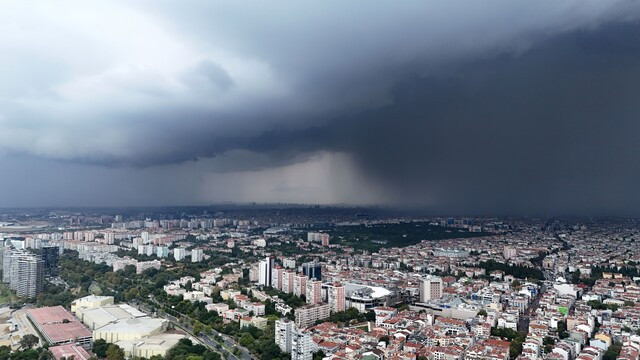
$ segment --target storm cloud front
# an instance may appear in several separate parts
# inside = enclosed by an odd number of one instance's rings
[[[352,2],[286,3],[242,2],[92,2],[66,1],[50,4],[27,1],[4,5],[0,20],[0,163],[5,171],[0,184],[0,206],[85,206],[204,204],[214,202],[282,202],[340,204],[385,204],[418,207],[441,213],[635,215],[640,213],[640,32],[640,5],[633,1],[566,1],[527,2],[499,1]]]

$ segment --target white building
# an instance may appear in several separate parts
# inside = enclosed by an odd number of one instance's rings
[[[309,360],[313,359],[313,353],[317,351],[317,347],[310,334],[298,330],[294,323],[286,319],[277,320],[275,326],[275,341],[282,351],[286,353],[291,353],[291,360]]]
[[[204,257],[204,254],[202,249],[193,249],[191,252],[191,262],[193,263],[202,261]]]
[[[420,289],[420,302],[426,302],[430,300],[440,299],[442,297],[443,283],[441,278],[436,276],[429,275],[422,279],[421,278]]]
[[[272,273],[274,265],[274,259],[270,256],[259,262],[259,276],[258,285],[271,286],[272,282]]]
[[[515,247],[509,246],[505,246],[503,250],[503,255],[506,260],[514,258],[517,256],[517,250]]]
[[[184,259],[186,256],[186,250],[187,249],[179,247],[181,248],[175,248],[174,251],[174,258],[176,261],[180,261]]]
[[[275,343],[279,346],[282,352],[286,353],[290,353],[292,348],[292,340],[293,332],[296,330],[295,325],[291,320],[284,318],[280,320],[276,320],[275,325],[275,334],[274,339]]]

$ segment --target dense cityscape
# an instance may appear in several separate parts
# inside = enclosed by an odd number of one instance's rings
[[[596,219],[486,218],[428,217],[382,209],[315,207],[235,207],[228,208],[160,208],[122,215],[106,210],[17,210],[1,215],[2,265],[2,347],[40,358],[47,350],[54,359],[88,360],[92,357],[164,359],[396,359],[556,359],[568,360],[637,359],[640,342],[640,261],[638,221],[621,218]]]

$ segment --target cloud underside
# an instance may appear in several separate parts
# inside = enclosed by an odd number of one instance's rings
[[[0,26],[0,30],[22,30],[16,38],[0,38],[0,50],[11,55],[0,60],[0,148],[8,164],[19,162],[52,169],[58,164],[72,172],[79,183],[99,171],[106,194],[94,198],[97,203],[122,189],[123,198],[149,203],[181,203],[223,200],[409,204],[441,212],[551,214],[640,214],[639,163],[640,23],[636,20],[640,7],[628,1],[553,1],[544,7],[503,2],[492,10],[467,2],[465,7],[435,1],[428,4],[316,9],[299,17],[256,6],[255,13],[241,14],[232,6],[199,4],[191,11],[173,9],[170,4],[126,6],[122,4],[103,9],[105,19],[122,18],[123,33],[114,35],[91,28],[91,10],[81,6],[77,16],[66,15],[71,27],[92,29],[83,37],[71,32],[71,42],[95,47],[95,51],[83,51],[62,42],[58,53],[47,44],[32,47],[19,44],[39,37],[17,20]],[[52,28],[52,45],[68,30],[40,9],[28,14]],[[169,178],[156,186],[144,186],[148,178]],[[136,180],[129,184],[112,179],[129,176]],[[26,193],[39,182],[23,184]],[[167,190],[181,188],[167,197]],[[273,16],[265,20],[258,12]]]

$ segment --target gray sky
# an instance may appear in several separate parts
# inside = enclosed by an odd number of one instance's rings
[[[633,1],[582,0],[562,1],[324,1],[320,2],[208,1],[105,1],[15,2],[4,4],[0,13],[0,167],[0,206],[97,206],[195,204],[234,201],[419,205],[436,211],[465,213],[640,214],[639,120],[640,88],[640,3]]]

